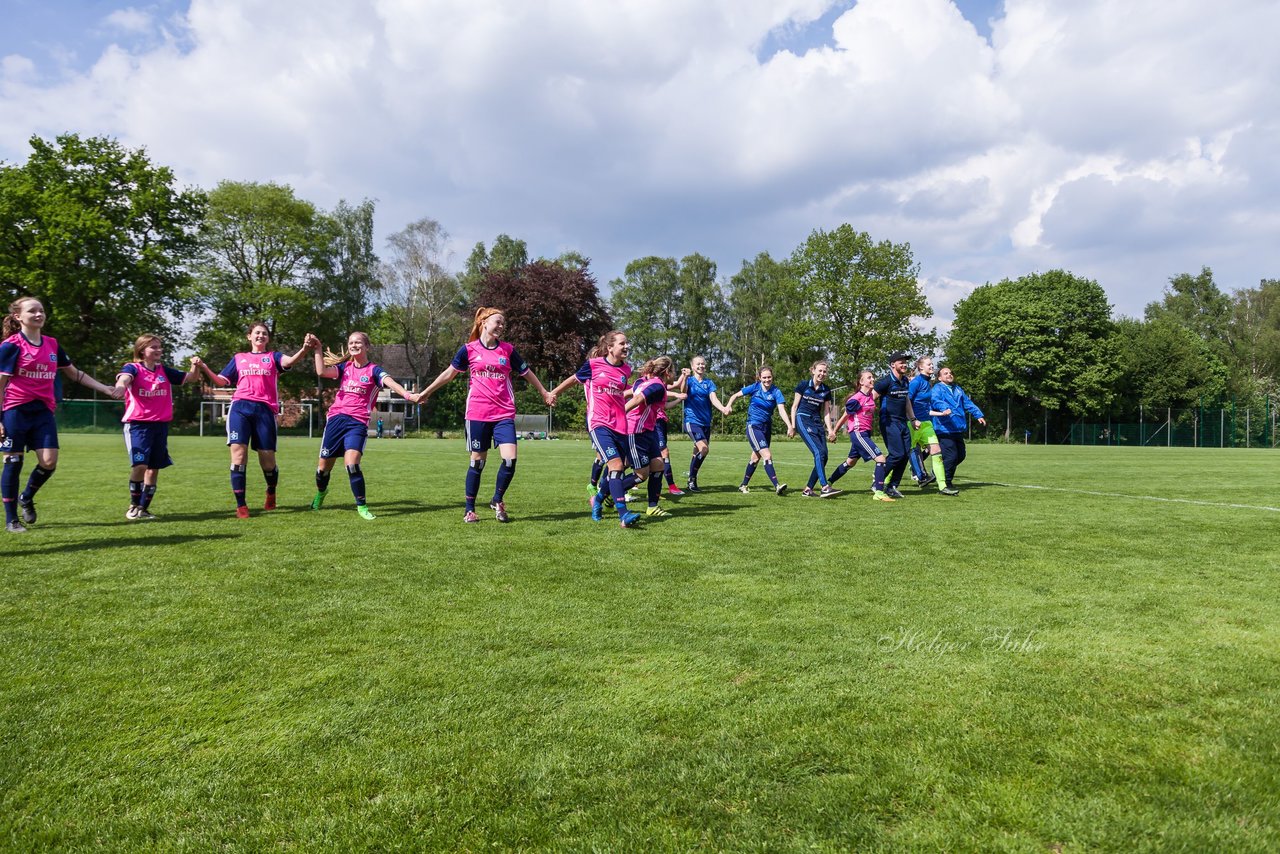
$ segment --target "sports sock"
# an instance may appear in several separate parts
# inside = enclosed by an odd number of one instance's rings
[[[620,517],[626,513],[626,497],[627,487],[625,487],[622,472],[620,471],[609,470],[606,476],[607,487],[617,509]]]
[[[359,463],[346,466],[349,477],[350,485],[356,505],[362,505],[366,503],[366,485],[364,476]],[[474,505],[474,497],[471,504]],[[474,509],[473,506],[468,509]]]
[[[327,492],[331,477],[331,471],[327,471],[322,469],[317,469],[315,475],[315,479],[317,491],[322,493]]]
[[[917,479],[923,479],[925,475],[924,469],[920,457],[919,449],[912,447],[908,456],[910,466]]]
[[[268,471],[264,469],[264,476],[266,483],[266,490],[267,494],[275,494],[279,479],[279,469],[277,467]]]
[[[771,459],[764,462],[764,464],[766,473],[772,484],[776,487],[779,483],[774,466]]]
[[[238,507],[246,506],[245,495],[247,479],[246,472],[246,467],[243,465],[231,465],[230,474],[231,487]]]
[[[664,472],[665,482],[669,485],[674,485],[674,481],[672,467],[669,458],[664,458]]]
[[[629,491],[640,482],[639,477],[633,472],[621,477],[621,481],[624,494]]]
[[[749,463],[746,467],[742,483],[743,486],[748,485],[757,467],[757,463]]]
[[[17,516],[16,500],[18,492],[18,485],[23,464],[23,457],[15,456],[5,456],[2,473],[0,473],[0,495],[3,499],[6,522],[17,522]]]
[[[514,475],[517,459],[503,459],[497,474],[493,502],[500,502],[504,500],[505,493],[509,487]]]
[[[30,501],[36,493],[48,480],[54,472],[37,464],[30,475],[27,484],[20,497],[25,501]]]
[[[942,459],[940,454],[938,455],[930,455],[929,458],[934,475],[940,488],[948,485],[948,481]]]
[[[689,472],[689,480],[696,481],[701,466],[706,457],[703,454],[695,452],[692,456]]]
[[[887,468],[886,462],[877,462],[874,469],[873,478],[873,489],[877,491],[883,491],[885,486],[884,482]]]
[[[141,499],[141,507],[144,511],[149,509],[150,504],[153,499],[157,489],[157,485],[146,485],[143,489],[143,493]]]
[[[487,461],[483,459],[472,459],[468,468],[465,483],[465,493],[466,511],[475,512],[475,502],[481,482],[481,474]]]
[[[143,481],[129,481],[130,506],[141,506],[142,501]]]
[[[647,481],[648,487],[648,506],[653,507],[658,505],[660,498],[661,490],[663,483],[662,476],[651,472]]]
[[[839,480],[851,467],[846,462],[842,462],[833,472],[829,478],[829,482],[833,483]]]
[[[594,487],[597,487],[599,483],[602,471],[604,466],[598,457],[593,463],[592,468],[590,485]]]

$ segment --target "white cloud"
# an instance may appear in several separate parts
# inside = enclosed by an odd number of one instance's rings
[[[457,238],[460,252],[503,231],[528,239],[535,254],[575,248],[592,257],[603,280],[642,254],[708,253],[727,275],[762,249],[784,256],[813,229],[848,221],[879,239],[911,242],[926,282],[976,284],[1059,265],[1098,279],[1123,309],[1139,310],[1171,275],[1210,264],[1230,286],[1280,274],[1272,200],[1280,184],[1273,160],[1280,118],[1280,65],[1268,34],[1280,31],[1280,7],[1269,0],[1228,0],[1211,8],[1198,1],[1008,0],[988,43],[948,0],[862,0],[835,18],[828,47],[756,57],[769,34],[807,26],[833,7],[832,0],[684,2],[680,0],[555,0],[538,4],[468,0],[194,0],[183,21],[158,24],[146,11],[123,9],[107,19],[119,32],[154,36],[145,47],[112,46],[85,72],[43,81],[18,54],[0,62],[0,158],[21,161],[29,134],[106,133],[147,149],[189,181],[210,187],[222,178],[287,181],[321,205],[368,196],[379,199],[379,230],[386,234],[425,214],[440,219]],[[963,288],[946,283],[928,291],[940,317]]]

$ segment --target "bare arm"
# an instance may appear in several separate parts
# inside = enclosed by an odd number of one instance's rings
[[[551,390],[551,395],[558,398],[561,393],[573,385],[581,381],[574,375],[568,378]]]
[[[415,402],[415,394],[407,390],[399,383],[389,375],[384,375],[382,382],[382,386],[390,389],[398,394],[406,401]]]
[[[784,404],[778,403],[777,409],[783,420],[787,428],[789,436],[793,436],[795,431],[794,422],[786,409]]]
[[[427,388],[418,393],[415,397],[415,402],[421,403],[427,399],[436,391],[461,373],[450,364],[439,374]]]
[[[304,342],[298,351],[291,355],[282,356],[281,361],[281,367],[284,369],[290,369],[300,359],[304,356],[307,351],[319,343],[319,339],[312,333],[307,333],[304,339]]]
[[[726,404],[721,404],[714,390],[709,394],[709,399],[714,406],[725,415],[727,415],[731,413],[730,405],[735,398],[740,395],[736,393],[730,398],[730,402]]]
[[[116,399],[121,399],[124,394],[124,388],[115,386],[108,386],[98,381],[73,365],[67,365],[60,370],[67,378],[89,388]]]
[[[548,391],[534,372],[530,369],[525,372],[523,376],[541,395],[547,406],[554,406],[556,398],[555,395]]]

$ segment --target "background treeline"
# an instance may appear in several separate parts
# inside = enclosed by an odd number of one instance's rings
[[[862,366],[882,369],[887,352],[898,349],[944,356],[975,400],[1003,401],[1002,412],[989,412],[994,432],[1021,439],[1021,425],[1059,423],[1101,414],[1123,419],[1140,407],[1193,407],[1226,400],[1253,402],[1274,396],[1280,371],[1280,279],[1225,294],[1209,269],[1176,275],[1142,318],[1116,318],[1100,284],[1057,269],[984,285],[956,304],[953,328],[943,339],[922,324],[931,316],[910,244],[877,240],[847,224],[813,233],[785,259],[762,252],[725,277],[705,255],[638,258],[602,293],[585,254],[530,259],[525,241],[505,235],[478,245],[455,271],[444,226],[426,215],[374,246],[375,203],[368,199],[323,210],[282,184],[225,181],[210,190],[178,187],[171,169],[111,139],[68,134],[51,141],[33,137],[27,163],[0,165],[0,297],[39,296],[50,313],[49,329],[78,363],[109,379],[144,330],[165,335],[171,352],[194,350],[217,369],[244,344],[244,327],[251,319],[268,322],[280,350],[295,349],[309,329],[337,350],[350,330],[366,329],[377,344],[396,352],[402,374],[426,382],[445,366],[464,337],[476,305],[497,305],[507,311],[507,335],[549,385],[575,370],[598,335],[613,326],[629,333],[635,362],[664,353],[683,363],[701,353],[726,390],[751,381],[761,364],[773,367],[784,389],[801,379],[814,359],[829,358],[836,386],[849,386]],[[431,401],[422,423],[452,428],[459,422],[465,385],[456,381]],[[581,423],[582,395],[567,394],[556,412],[559,427]],[[286,395],[315,396],[315,377],[304,369],[284,380]],[[522,409],[541,410],[533,395],[522,396]],[[736,431],[742,413],[720,425]]]

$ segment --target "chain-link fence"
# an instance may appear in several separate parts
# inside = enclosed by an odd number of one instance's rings
[[[1040,444],[1111,445],[1137,447],[1273,448],[1279,445],[1277,399],[1266,398],[1207,402],[1193,406],[1139,406],[1107,413],[1076,415],[1069,412],[1050,411],[1034,403],[1013,398],[991,398],[977,401],[989,421],[986,429],[971,420],[970,437]]]

